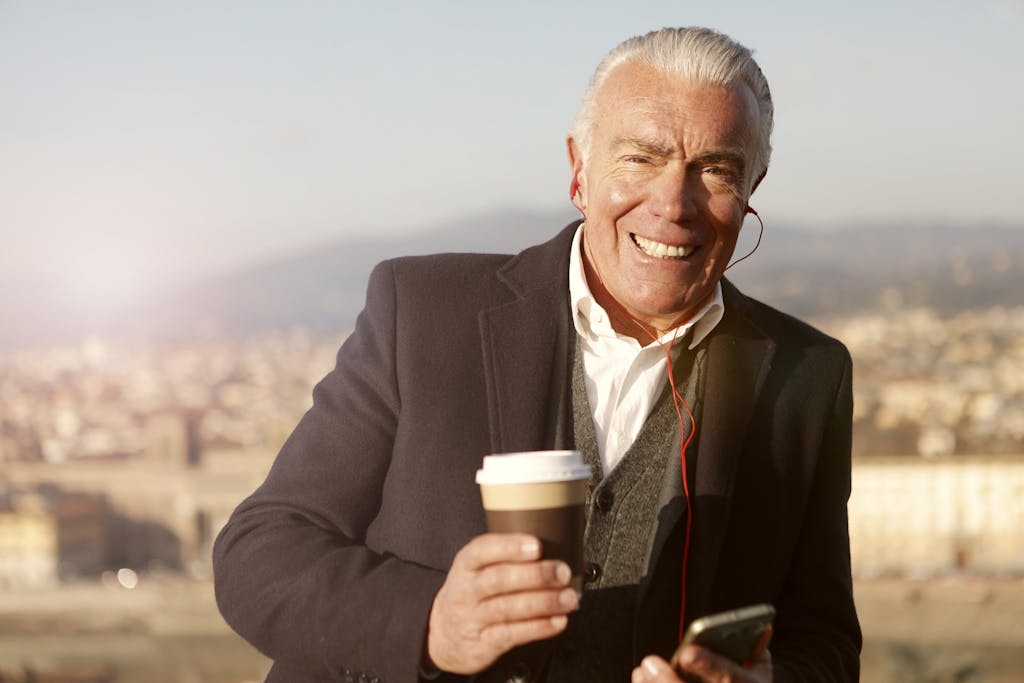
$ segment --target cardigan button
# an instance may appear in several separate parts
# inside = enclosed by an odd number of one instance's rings
[[[586,565],[584,572],[584,581],[587,583],[592,583],[598,580],[601,576],[602,570],[600,565],[589,561]]]
[[[609,488],[602,488],[598,493],[595,500],[595,508],[604,515],[610,512],[614,503],[614,494]]]

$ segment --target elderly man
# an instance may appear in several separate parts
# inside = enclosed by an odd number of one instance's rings
[[[767,83],[747,49],[708,29],[665,29],[623,42],[598,67],[568,142],[572,202],[584,216],[550,241],[516,255],[444,255],[391,260],[375,268],[356,330],[339,351],[337,366],[315,389],[313,406],[283,448],[263,486],[241,504],[216,542],[217,601],[231,625],[275,662],[267,681],[627,681],[679,681],[665,663],[686,624],[706,614],[754,603],[772,602],[777,612],[772,643],[743,668],[696,646],[683,651],[679,666],[689,679],[707,681],[857,681],[860,634],[852,600],[846,510],[850,482],[851,362],[842,345],[800,322],[745,297],[724,279],[753,190],[767,170],[773,109]],[[486,453],[568,447],[582,451],[593,469],[585,552],[588,563],[582,597],[571,588],[568,566],[541,558],[539,542],[530,536],[487,534],[473,474]]]

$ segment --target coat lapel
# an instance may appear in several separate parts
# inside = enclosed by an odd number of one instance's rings
[[[687,586],[687,613],[691,618],[705,613],[718,563],[731,507],[734,478],[749,420],[771,362],[775,344],[745,315],[745,298],[726,279],[722,283],[726,311],[725,316],[707,341],[707,362],[705,386],[699,412],[698,446],[694,481],[690,482],[693,516]],[[676,535],[684,533],[685,502],[681,480],[681,469],[677,458],[668,472],[665,487],[661,494],[662,514],[652,550],[652,567],[656,565],[667,543]],[[644,582],[643,589],[649,588],[649,582]]]
[[[573,223],[549,242],[529,249],[514,257],[498,272],[498,277],[515,296],[510,302],[481,312],[479,320],[487,395],[492,453],[565,447],[568,443],[568,369],[570,329],[567,284],[569,249],[577,223]]]
[[[695,480],[692,485],[694,514],[688,575],[688,613],[691,617],[704,613],[703,603],[709,601],[732,506],[732,496],[737,466],[743,450],[743,443],[755,404],[771,365],[776,344],[745,315],[745,298],[728,281],[722,280],[727,312],[720,328],[709,340],[707,381],[699,435]]]

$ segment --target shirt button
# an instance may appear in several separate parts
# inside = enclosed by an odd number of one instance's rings
[[[595,508],[604,515],[611,511],[614,503],[614,494],[609,488],[602,488],[598,493],[595,500]]]
[[[600,565],[596,563],[588,562],[586,565],[584,573],[584,581],[587,583],[592,583],[598,580],[602,573]]]

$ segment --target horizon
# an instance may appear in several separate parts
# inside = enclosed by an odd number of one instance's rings
[[[234,338],[304,327],[321,334],[349,328],[360,308],[371,267],[388,258],[440,252],[483,252],[512,254],[549,239],[575,217],[566,211],[505,208],[446,221],[406,234],[340,235],[315,245],[302,245],[260,258],[165,283],[164,288],[135,291],[118,306],[89,308],[44,280],[32,282],[0,272],[0,290],[16,294],[0,298],[0,329],[0,352],[16,352],[78,345],[98,339],[113,343],[131,341],[133,346],[215,338],[222,334]],[[927,306],[942,312],[1016,305],[1024,273],[1024,231],[1019,226],[918,222],[894,227],[890,221],[813,230],[805,226],[768,223],[760,234],[756,220],[748,219],[736,247],[733,261],[753,251],[728,277],[743,291],[804,319],[849,315],[856,311],[889,310],[897,299],[910,307]],[[476,229],[486,223],[488,232]]]

